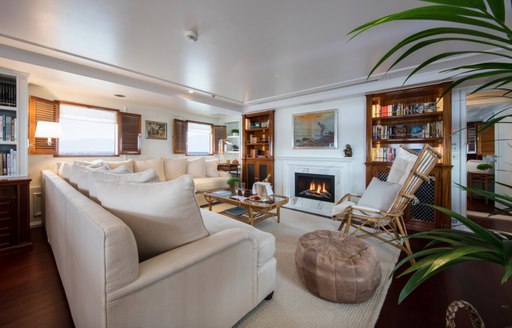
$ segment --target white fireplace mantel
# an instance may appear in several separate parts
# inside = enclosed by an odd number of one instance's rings
[[[289,202],[285,207],[299,210],[326,216],[330,216],[334,203],[327,202],[303,198],[295,196],[295,173],[303,173],[333,175],[335,178],[335,201],[339,200],[348,190],[348,182],[352,162],[352,158],[335,158],[303,157],[276,157],[275,162],[276,166],[276,170],[281,178],[281,191],[280,193],[290,198]]]

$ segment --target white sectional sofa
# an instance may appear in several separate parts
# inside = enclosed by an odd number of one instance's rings
[[[188,207],[195,211],[200,211],[207,234],[193,241],[143,260],[138,259],[140,250],[139,237],[123,219],[123,205],[120,212],[108,210],[86,196],[53,172],[47,170],[42,172],[45,207],[45,227],[76,327],[231,327],[259,303],[273,292],[276,280],[275,239],[272,235],[215,213],[199,209],[191,191]],[[142,205],[153,204],[155,195],[148,194],[146,199],[138,199]],[[111,191],[97,190],[97,197],[110,197]],[[171,213],[180,220],[189,220],[189,214]],[[147,187],[148,184],[126,183],[130,188]],[[99,188],[110,187],[107,181],[93,183]],[[156,187],[174,183],[170,181],[151,184]],[[134,202],[126,198],[126,209]],[[111,186],[122,186],[122,182],[116,181]]]

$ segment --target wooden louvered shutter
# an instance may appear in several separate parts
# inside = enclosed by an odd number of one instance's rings
[[[227,130],[226,126],[217,125],[213,125],[213,147],[212,145],[213,154],[218,154],[219,152],[219,146],[218,144],[221,139],[226,139],[227,135]]]
[[[182,120],[174,119],[173,122],[173,154],[186,154],[187,148],[187,122]]]
[[[137,114],[120,112],[119,113],[118,121],[119,125],[119,136],[118,140],[119,144],[119,154],[141,154],[140,140],[141,134],[141,115]]]
[[[45,155],[57,155],[58,144],[58,140],[54,139],[51,145],[48,145],[48,138],[35,138],[35,134],[37,122],[42,121],[55,122],[59,122],[59,107],[58,102],[31,96],[29,100],[29,147],[28,154]]]

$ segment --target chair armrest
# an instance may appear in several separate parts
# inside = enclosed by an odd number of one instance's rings
[[[159,281],[167,278],[178,272],[189,269],[203,260],[232,247],[240,247],[241,244],[248,243],[252,250],[251,254],[246,255],[254,257],[253,263],[257,263],[257,257],[258,247],[254,236],[247,231],[239,228],[231,228],[214,234],[202,239],[180,247],[154,257],[139,264],[139,275],[137,279],[131,283],[107,295],[108,302],[112,302],[143,289],[147,286]]]
[[[334,205],[337,205],[343,202],[348,201],[352,201],[353,198],[361,198],[362,195],[356,194],[352,194],[348,193],[350,194],[346,194]]]

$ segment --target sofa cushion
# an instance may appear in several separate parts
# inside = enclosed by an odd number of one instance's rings
[[[205,158],[201,156],[201,158],[193,160],[189,160],[187,164],[187,174],[191,175],[194,178],[203,178],[207,177],[206,172]]]
[[[166,181],[175,179],[187,173],[187,167],[188,159],[186,158],[165,158],[164,161],[164,171],[166,179]]]
[[[82,181],[82,184],[78,186],[80,191],[94,200],[97,201],[96,193],[94,187],[93,181],[97,180],[104,181],[111,181],[129,183],[141,183],[158,182],[160,181],[156,173],[153,169],[149,169],[142,172],[119,174],[115,174],[111,172],[114,170],[106,171],[100,171],[90,172],[87,177],[89,179],[86,181]]]
[[[87,161],[75,160],[73,164],[79,165],[82,166],[86,166],[92,168],[96,168],[100,167],[104,165],[104,161],[100,159],[98,159],[91,161]]]
[[[123,161],[105,162],[105,163],[110,170],[112,170],[122,166],[126,167],[130,172],[134,172],[134,163],[133,159],[128,159],[130,160]]]
[[[83,184],[83,179],[85,179],[83,172],[100,171],[108,171],[108,168],[103,164],[100,165],[102,166],[86,166],[79,164],[74,163],[71,167],[69,175],[69,182],[73,187],[78,188],[78,184]]]
[[[220,214],[203,209],[201,211],[206,228],[212,234],[218,233],[218,232],[232,228],[241,228],[251,233],[255,237],[258,249],[258,266],[265,264],[270,259],[274,256],[275,250],[275,237],[271,234],[260,230],[249,225],[232,219]]]
[[[218,177],[219,175],[217,168],[218,167],[219,161],[218,159],[212,159],[208,160],[205,160],[206,176],[209,177]]]
[[[195,190],[197,192],[201,192],[214,190],[221,189],[228,189],[229,187],[226,181],[230,178],[228,177],[214,177],[208,178],[194,178]]]
[[[194,187],[192,178],[186,174],[177,179],[165,182],[145,184],[111,182],[95,180],[94,186],[97,197],[103,206],[123,220],[132,230],[136,239],[139,253],[139,259],[143,261],[152,257],[180,246],[208,236],[209,234],[204,225],[194,193]]]
[[[163,158],[159,157],[157,158],[145,160],[134,160],[134,172],[140,172],[145,171],[149,169],[154,169],[160,179],[160,181],[166,181],[164,170],[163,162]]]

